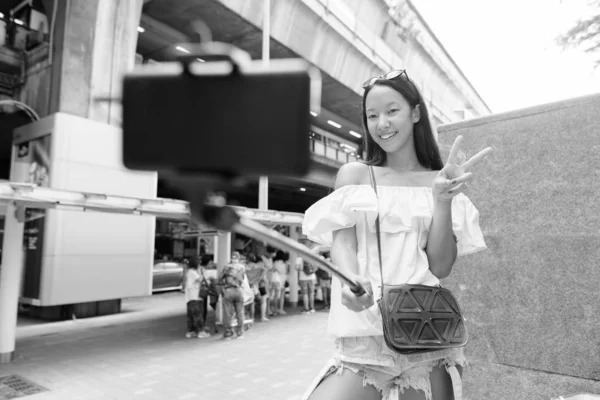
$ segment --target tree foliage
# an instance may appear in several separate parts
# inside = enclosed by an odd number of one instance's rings
[[[594,15],[586,19],[579,20],[575,25],[562,35],[557,38],[558,44],[565,49],[572,48],[579,48],[589,54],[597,55],[595,62],[595,68],[600,67],[600,0],[588,0],[589,4],[598,8],[598,12]]]

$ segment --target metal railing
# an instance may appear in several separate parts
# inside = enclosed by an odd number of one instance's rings
[[[356,161],[357,157],[350,154],[342,149],[332,147],[311,138],[310,141],[310,149],[313,154],[318,155],[337,162],[343,164],[350,162]]]

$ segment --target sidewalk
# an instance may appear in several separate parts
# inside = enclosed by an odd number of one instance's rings
[[[26,396],[26,400],[116,399],[121,400],[139,399],[258,400],[297,400],[334,351],[332,340],[326,336],[327,313],[320,311],[311,315],[302,315],[299,308],[289,315],[273,318],[267,323],[256,322],[242,340],[224,341],[218,336],[203,340],[184,338],[186,321],[182,293],[174,292],[150,297],[124,300],[122,314],[82,320],[30,325],[23,320],[18,328],[17,359],[13,364],[0,365],[0,378],[15,374],[47,388],[47,392]],[[575,393],[585,391],[600,393],[600,384],[576,378],[474,360],[464,373],[464,400],[489,400],[512,399],[545,400],[560,393]],[[7,399],[3,394],[0,382],[0,400]]]
[[[32,325],[23,320],[18,328],[17,358],[13,364],[0,365],[0,377],[16,374],[48,389],[49,391],[25,397],[32,400],[107,399],[257,399],[274,400],[298,399],[333,352],[332,340],[325,336],[327,314],[321,311],[311,315],[301,315],[298,308],[293,314],[273,318],[267,323],[256,322],[242,340],[222,341],[219,335],[204,340],[184,338],[186,321],[182,293],[174,292],[141,299],[129,299],[123,302],[123,314],[82,320],[46,323]]]

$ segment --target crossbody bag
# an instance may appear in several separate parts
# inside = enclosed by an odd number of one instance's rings
[[[457,301],[449,290],[441,287],[408,284],[386,285],[383,281],[383,274],[379,212],[376,221],[376,230],[379,264],[381,279],[381,296],[378,303],[383,322],[383,332],[386,345],[392,350],[401,354],[409,354],[429,352],[437,350],[461,347],[465,346],[467,342],[467,333],[462,314]],[[378,199],[377,188],[373,168],[369,166],[370,181]]]

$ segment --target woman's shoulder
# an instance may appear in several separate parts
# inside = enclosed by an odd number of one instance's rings
[[[364,180],[364,178],[368,173],[368,165],[363,162],[350,162],[341,166],[337,174],[334,189],[338,189],[345,186],[361,184]]]

